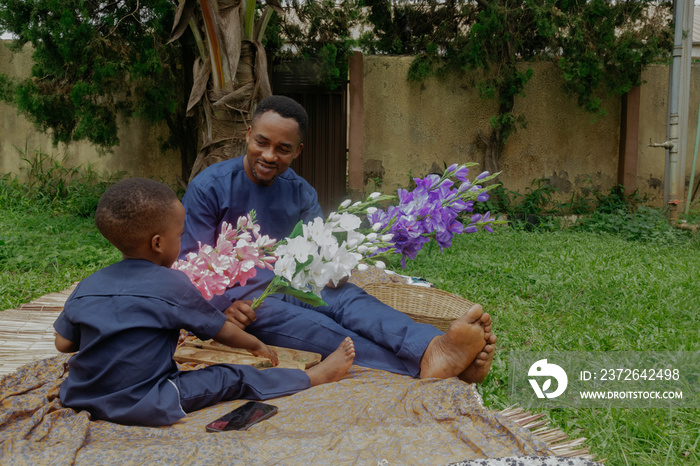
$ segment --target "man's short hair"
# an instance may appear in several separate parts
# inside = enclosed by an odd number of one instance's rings
[[[297,102],[289,97],[278,95],[273,95],[263,99],[258,103],[252,119],[252,123],[261,115],[269,111],[273,111],[284,118],[292,118],[298,123],[300,135],[300,140],[303,141],[305,136],[308,125],[308,115],[305,109]]]
[[[146,241],[150,241],[154,234],[161,233],[168,219],[172,216],[173,202],[178,200],[174,191],[169,187],[159,182],[143,178],[131,178],[119,182],[107,189],[100,199],[95,214],[95,224],[102,235],[122,252],[128,252],[136,249]]]

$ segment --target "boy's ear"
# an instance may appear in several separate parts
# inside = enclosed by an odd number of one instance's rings
[[[159,253],[162,252],[162,240],[161,235],[157,234],[151,238],[151,244],[150,244],[152,251]]]

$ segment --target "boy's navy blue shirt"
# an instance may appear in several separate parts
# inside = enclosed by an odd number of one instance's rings
[[[69,360],[69,376],[60,387],[60,399],[64,405],[78,409],[86,409],[96,418],[127,424],[154,425],[171,424],[184,416],[177,387],[170,379],[179,372],[173,357],[181,328],[185,328],[204,340],[214,337],[221,329],[226,319],[224,315],[206,301],[184,273],[154,264],[145,260],[123,260],[91,275],[81,282],[70,296],[54,325],[55,330],[63,337],[79,345],[79,352]]]

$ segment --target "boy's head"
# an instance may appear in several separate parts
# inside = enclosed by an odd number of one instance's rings
[[[180,237],[183,231],[185,214],[184,209],[173,190],[164,184],[146,178],[132,178],[119,182],[107,189],[100,199],[95,214],[95,224],[102,235],[128,258],[144,259],[168,267],[177,259],[180,247]]]

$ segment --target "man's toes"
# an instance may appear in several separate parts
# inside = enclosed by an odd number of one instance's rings
[[[482,307],[478,304],[474,304],[465,314],[467,317],[469,321],[474,322],[480,321],[484,313]]]

